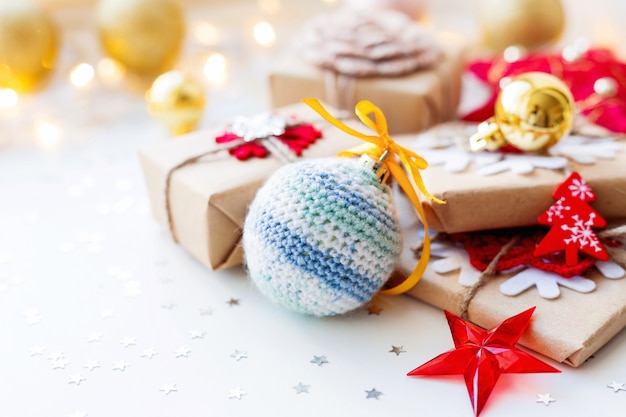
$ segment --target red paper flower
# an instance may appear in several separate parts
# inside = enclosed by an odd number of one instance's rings
[[[303,150],[307,148],[318,139],[322,137],[322,133],[310,124],[288,124],[288,121],[277,116],[273,115],[260,115],[260,116],[249,118],[240,118],[236,119],[231,130],[215,138],[216,143],[227,143],[240,140],[245,138],[246,143],[240,144],[229,149],[229,153],[240,160],[246,160],[252,157],[265,158],[269,153],[268,149],[263,145],[261,140],[273,135],[282,142],[297,156],[301,156]]]
[[[626,64],[617,60],[611,51],[603,49],[591,49],[575,57],[571,57],[561,54],[534,53],[514,62],[507,62],[501,57],[493,59],[473,61],[469,66],[469,71],[493,88],[492,97],[481,107],[464,116],[465,121],[483,121],[494,115],[495,102],[498,94],[500,81],[505,77],[512,77],[526,72],[537,71],[550,73],[562,79],[571,90],[578,110],[593,122],[615,132],[626,133]]]
[[[535,308],[534,307],[508,319],[487,331],[464,320],[446,311],[445,312],[455,345],[454,349],[440,355],[411,371],[406,375],[413,376],[450,375],[463,375],[475,415],[478,416],[482,410],[501,374],[512,373],[527,373],[560,372],[559,370],[547,364],[519,349],[515,345],[527,327]]]

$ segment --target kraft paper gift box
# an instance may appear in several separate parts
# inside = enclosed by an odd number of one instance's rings
[[[464,68],[464,46],[459,40],[447,40],[444,44],[444,58],[431,68],[419,70],[408,75],[395,77],[373,77],[355,78],[353,89],[349,94],[353,101],[344,106],[351,112],[357,102],[364,99],[372,101],[386,114],[390,134],[417,132],[442,122],[454,119],[460,101],[461,87],[461,78]],[[333,103],[327,87],[329,73],[300,59],[295,51],[290,51],[283,57],[279,58],[270,73],[270,93],[273,107],[280,107],[298,102],[305,97],[317,97],[338,107],[340,103]],[[340,78],[335,77],[333,89],[342,90]],[[345,92],[337,91],[341,97]]]
[[[565,288],[560,288],[560,296],[555,299],[545,299],[540,297],[534,287],[516,296],[508,296],[501,293],[499,289],[501,283],[512,275],[499,274],[487,281],[476,293],[468,305],[468,320],[484,328],[490,328],[502,321],[531,307],[536,306],[530,326],[520,340],[520,344],[552,359],[575,367],[579,366],[626,326],[626,278],[614,279],[605,278],[596,270],[586,277],[596,282],[596,289],[588,293],[581,293]],[[430,264],[419,283],[408,292],[409,296],[414,297],[429,304],[457,315],[461,314],[461,306],[470,288],[459,284],[459,271],[440,274],[434,271],[432,264],[438,258],[431,258]],[[396,272],[401,276],[405,276],[414,268],[416,261],[411,245],[415,243],[420,226],[415,225],[404,228],[406,245]]]
[[[170,229],[167,212],[168,200],[178,242],[197,259],[211,269],[217,270],[240,264],[244,258],[240,243],[241,229],[248,205],[266,178],[284,163],[271,154],[264,158],[251,158],[245,161],[239,161],[225,150],[175,170],[171,178],[169,196],[166,196],[165,186],[168,173],[183,161],[219,147],[215,142],[215,137],[223,135],[228,127],[227,123],[218,127],[204,131],[200,131],[141,150],[140,158],[154,218],[167,229]],[[303,157],[310,158],[332,156],[345,149],[364,142],[345,134],[325,121],[306,105],[298,104],[273,111],[286,117],[294,116],[301,123],[312,123],[324,135],[303,152]],[[359,129],[365,128],[355,121],[353,127]],[[327,107],[335,115],[337,111]]]
[[[436,204],[427,200],[423,201],[427,221],[430,229],[452,233],[535,225],[539,216],[554,202],[552,194],[556,187],[567,178],[562,169],[536,168],[528,174],[517,174],[509,170],[491,175],[479,175],[479,170],[485,167],[474,161],[461,172],[453,172],[445,168],[444,164],[431,164],[422,173],[423,180],[428,190],[436,197],[446,201],[445,205]],[[593,155],[593,147],[613,147],[614,155],[608,158],[604,156],[598,157],[596,163],[582,164],[570,158],[565,158],[569,170],[578,172],[594,191],[597,197],[592,206],[607,220],[626,217],[626,141],[616,137],[611,145],[599,138],[595,146],[592,141],[588,146],[589,155]],[[443,124],[423,133],[409,144],[409,138],[403,143],[429,160],[429,150],[419,146],[424,141],[444,141],[454,137],[456,141],[467,141],[475,126],[467,125],[461,128],[457,122]],[[566,145],[571,138],[566,138],[557,146]],[[518,156],[508,154],[514,158]]]

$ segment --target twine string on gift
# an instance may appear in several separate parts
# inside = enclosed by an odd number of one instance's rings
[[[504,245],[502,247],[498,253],[491,261],[485,270],[479,275],[478,279],[468,290],[465,294],[459,306],[460,310],[459,316],[464,319],[468,320],[468,311],[470,303],[479,290],[488,280],[491,277],[495,274],[497,264],[515,244],[519,238],[519,235],[515,235]]]
[[[389,136],[386,119],[381,110],[372,103],[365,100],[358,103],[355,108],[355,114],[365,125],[374,131],[377,135],[368,135],[360,132],[346,125],[332,115],[315,99],[305,99],[303,101],[330,123],[341,130],[366,142],[364,145],[349,149],[339,154],[339,156],[350,157],[367,154],[382,165],[398,183],[409,199],[416,210],[424,228],[423,246],[420,258],[413,272],[402,282],[396,286],[380,291],[381,295],[395,295],[403,293],[409,290],[418,283],[426,268],[430,257],[430,238],[428,232],[428,227],[423,207],[415,191],[415,187],[428,199],[440,204],[446,203],[432,196],[425,186],[421,177],[420,170],[427,168],[428,164],[423,158],[416,153],[399,145]],[[374,119],[370,118],[370,114],[374,114]],[[387,157],[380,158],[387,153]],[[399,163],[396,157],[400,159]]]
[[[268,149],[274,155],[283,163],[288,163],[299,159],[295,154],[275,136],[269,136],[263,138],[245,139],[243,138],[229,142],[223,145],[214,147],[206,152],[188,158],[184,160],[170,169],[167,174],[165,184],[165,206],[169,230],[174,241],[179,244],[179,240],[174,222],[171,204],[171,181],[174,173],[184,167],[195,164],[207,157],[236,147],[246,143],[262,141]]]

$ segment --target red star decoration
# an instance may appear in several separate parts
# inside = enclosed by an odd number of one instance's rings
[[[475,414],[479,415],[498,380],[501,374],[510,373],[526,373],[557,372],[561,371],[518,349],[515,345],[527,327],[536,307],[532,307],[524,312],[509,318],[489,330],[485,330],[445,311],[454,342],[455,348],[436,357],[408,373],[409,376],[450,375],[463,374],[466,385]]]

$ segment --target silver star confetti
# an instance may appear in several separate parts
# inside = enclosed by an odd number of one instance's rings
[[[237,388],[230,389],[228,394],[228,398],[231,399],[236,399],[241,400],[243,396],[247,394],[246,392],[242,391],[240,387],[235,387]]]
[[[370,399],[372,398],[378,400],[381,395],[383,395],[383,393],[379,391],[374,388],[370,389],[372,390],[365,390],[366,394],[366,399]]]
[[[292,387],[296,392],[296,394],[306,393],[310,393],[309,392],[310,385],[305,385],[300,382],[297,385]]]
[[[76,374],[69,377],[68,384],[73,384],[78,385],[82,384],[80,383],[86,380],[86,378],[81,374]]]
[[[234,353],[231,354],[230,357],[234,358],[238,361],[239,361],[244,358],[248,358],[247,353],[246,351],[235,350]]]
[[[212,315],[213,312],[211,308],[207,307],[203,307],[205,308],[199,308],[199,312],[201,316],[208,316]]]
[[[175,357],[177,358],[184,357],[188,357],[188,356],[191,351],[191,350],[185,347],[179,347],[174,353]]]
[[[551,402],[555,402],[556,401],[555,399],[551,397],[549,393],[545,393],[547,394],[537,394],[537,398],[536,402],[538,403],[542,403],[546,406],[549,406]]]
[[[89,415],[86,412],[82,411],[75,411],[75,412],[69,415],[68,417],[86,417]]]
[[[126,368],[130,366],[131,365],[127,362],[123,360],[119,360],[121,361],[117,361],[113,362],[113,365],[112,370],[118,370],[123,372]]]
[[[316,356],[314,355],[313,359],[309,362],[312,363],[316,364],[319,366],[329,363],[326,357],[327,356]]]
[[[626,391],[625,385],[624,383],[620,383],[613,380],[611,384],[610,384],[606,386],[614,390],[615,394],[616,393],[621,390],[624,391]]]
[[[90,371],[90,372],[97,368],[100,368],[101,366],[100,361],[96,360],[89,360],[83,365],[83,369],[84,368]]]
[[[140,356],[143,357],[150,359],[154,358],[152,357],[158,354],[158,352],[153,348],[148,348],[150,349],[145,349],[141,354]]]
[[[230,298],[226,303],[230,305],[228,306],[239,306],[240,304],[239,299],[234,298]]]
[[[393,353],[395,353],[397,357],[398,356],[402,353],[407,353],[405,352],[407,351],[403,350],[403,346],[396,346],[392,345],[392,349],[388,352]]]
[[[136,345],[136,338],[132,337],[126,337],[119,342],[126,348]]]
[[[167,395],[172,392],[177,392],[178,390],[176,384],[165,384],[158,390],[163,392]]]

